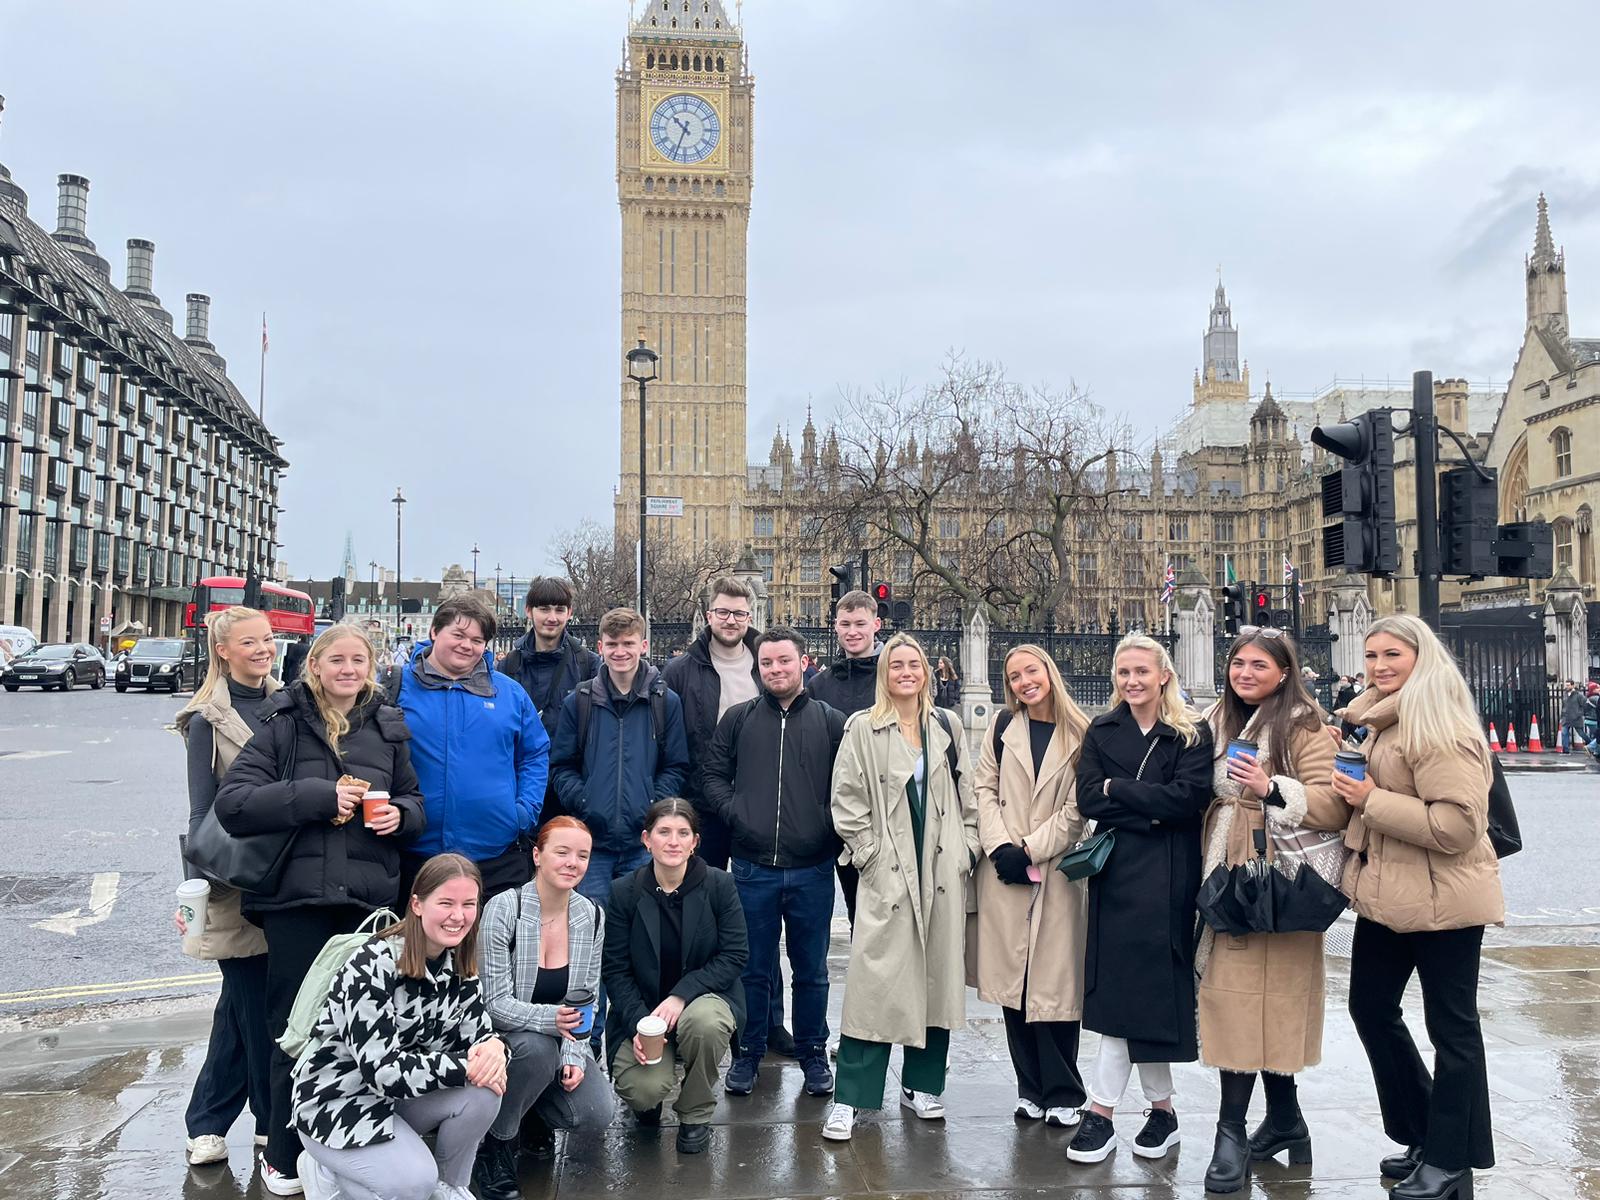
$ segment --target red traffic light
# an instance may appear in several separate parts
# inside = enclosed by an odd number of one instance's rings
[[[1257,609],[1265,609],[1270,607],[1270,597],[1265,591],[1256,593],[1254,602]]]
[[[884,582],[879,582],[874,585],[874,599],[880,601],[888,601],[891,595],[891,588],[889,584]]]

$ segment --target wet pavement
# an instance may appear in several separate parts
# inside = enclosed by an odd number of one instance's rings
[[[675,1153],[672,1127],[646,1131],[622,1114],[602,1138],[564,1142],[554,1163],[524,1165],[523,1188],[527,1200],[591,1200],[634,1189],[662,1198],[837,1196],[895,1196],[1142,1200],[1201,1196],[1218,1100],[1216,1076],[1194,1064],[1175,1070],[1184,1144],[1162,1161],[1140,1160],[1128,1148],[1141,1119],[1134,1091],[1116,1119],[1123,1145],[1106,1163],[1082,1167],[1064,1159],[1070,1133],[1011,1118],[1015,1089],[997,1011],[973,1002],[967,1029],[953,1039],[947,1120],[922,1123],[897,1106],[860,1117],[853,1142],[835,1145],[819,1137],[826,1102],[802,1095],[797,1065],[768,1058],[753,1097],[721,1100],[709,1153],[690,1159]],[[267,1195],[254,1178],[249,1115],[233,1129],[229,1164],[191,1169],[182,1160],[183,1110],[204,1050],[209,1011],[192,1007],[153,1015],[108,1008],[101,1019],[0,1034],[0,1200],[67,1200],[79,1197],[181,1197],[220,1200]],[[1600,945],[1496,945],[1486,950],[1481,994],[1500,1166],[1478,1177],[1479,1200],[1600,1198]],[[1324,1062],[1301,1077],[1300,1095],[1314,1136],[1315,1163],[1307,1169],[1261,1164],[1245,1196],[1289,1199],[1379,1196],[1376,1161],[1391,1148],[1381,1132],[1368,1067],[1343,1009],[1348,962],[1329,957],[1330,1004]],[[1420,1000],[1414,989],[1406,1005],[1421,1036]],[[836,930],[832,968],[842,969],[843,930]],[[1083,1061],[1094,1053],[1095,1037],[1084,1035]],[[1579,928],[1573,940],[1589,942],[1595,931]]]

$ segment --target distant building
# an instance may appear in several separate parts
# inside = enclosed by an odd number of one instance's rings
[[[182,336],[153,290],[153,243],[129,239],[125,288],[113,286],[109,266],[87,234],[87,178],[60,175],[56,230],[49,234],[28,217],[27,196],[0,164],[0,624],[21,624],[48,641],[95,641],[102,624],[141,621],[150,632],[176,634],[193,584],[208,574],[275,576],[278,486],[287,463],[276,440],[226,375],[226,363],[209,340],[209,296],[189,294]]]

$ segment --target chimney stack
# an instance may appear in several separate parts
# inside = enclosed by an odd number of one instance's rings
[[[98,254],[94,243],[87,235],[87,202],[89,183],[87,178],[73,174],[60,174],[58,178],[58,225],[53,237],[70,249],[75,256],[109,283],[110,279],[110,264]]]
[[[209,296],[197,293],[191,293],[186,296],[187,308],[185,342],[197,349],[213,349],[209,339],[209,312],[211,301]]]
[[[127,241],[127,282],[124,290],[129,299],[154,320],[170,330],[173,326],[173,318],[162,306],[158,296],[153,292],[153,262],[155,250],[154,242],[144,239],[132,238]]]
[[[26,213],[27,199],[25,191],[13,182],[7,168],[0,162],[0,207],[13,207],[21,212]],[[4,109],[4,97],[0,95],[0,114]]]

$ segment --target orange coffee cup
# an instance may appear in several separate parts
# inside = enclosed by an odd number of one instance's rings
[[[362,804],[363,820],[366,827],[371,828],[378,809],[390,803],[390,796],[387,791],[369,790],[363,795]]]

